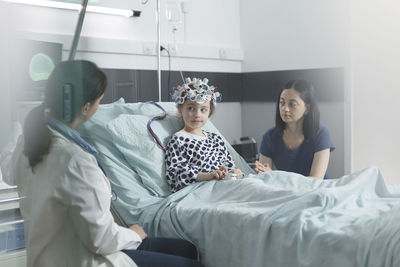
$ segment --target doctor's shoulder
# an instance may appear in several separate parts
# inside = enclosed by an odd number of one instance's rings
[[[61,166],[60,175],[56,186],[64,197],[63,201],[67,204],[72,205],[80,205],[79,199],[83,198],[89,198],[93,197],[105,205],[110,198],[111,187],[106,177],[97,163],[95,156],[85,151],[75,144],[71,142],[68,147],[62,151],[60,150],[57,154],[57,145],[55,145],[55,156],[58,156],[60,160],[65,160],[65,162],[59,162]]]
[[[56,155],[60,157],[63,157],[65,161],[67,161],[72,158],[78,158],[93,157],[94,159],[94,156],[84,151],[83,149],[73,142],[72,142],[65,137],[59,133],[53,130],[51,130],[52,139],[50,148],[49,155]]]
[[[61,168],[67,168],[64,171],[72,174],[81,178],[85,179],[88,178],[84,175],[88,172],[96,172],[99,176],[104,174],[98,166],[95,156],[85,151],[79,146],[73,142],[70,141],[66,138],[60,134],[54,133],[52,137],[52,147],[51,145],[49,156],[53,158],[58,163]]]

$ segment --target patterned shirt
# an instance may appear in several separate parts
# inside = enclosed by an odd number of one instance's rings
[[[196,182],[197,174],[200,172],[208,173],[218,169],[223,165],[227,167],[230,170],[235,169],[235,165],[230,154],[227,149],[223,140],[218,134],[202,131],[206,136],[204,137],[193,135],[182,130],[173,135],[169,141],[167,146],[165,160],[166,158],[166,178],[171,192],[175,192],[192,183]]]

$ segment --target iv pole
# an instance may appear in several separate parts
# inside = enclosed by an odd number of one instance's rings
[[[157,0],[157,44],[156,50],[157,52],[157,67],[158,87],[158,97],[159,95],[158,101],[161,102],[161,48],[161,33],[160,22],[161,0]]]
[[[158,99],[161,103],[161,49],[160,51],[161,43],[161,31],[160,22],[161,4],[161,0],[157,0],[157,10],[156,14],[157,20],[157,49],[156,47],[157,55],[157,65],[158,95]],[[71,47],[69,56],[68,60],[73,60],[75,57],[76,51],[82,28],[88,2],[88,0],[82,0],[81,8],[79,12],[79,16],[77,24],[75,30],[73,41]],[[144,3],[143,4],[147,4],[147,1]]]
[[[69,56],[68,60],[73,60],[75,57],[76,52],[77,48],[78,42],[79,41],[82,28],[88,2],[88,0],[82,0],[81,8],[79,12],[79,16],[77,24],[75,30],[73,41],[71,47]]]

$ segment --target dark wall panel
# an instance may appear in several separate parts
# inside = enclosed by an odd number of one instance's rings
[[[174,87],[179,84],[183,83],[180,73],[177,71],[172,71],[170,72],[166,71],[162,71],[161,75],[162,81],[162,101],[172,101],[171,96],[173,86]]]
[[[282,71],[259,72],[245,73],[243,75],[243,95],[242,100],[245,101],[256,102],[260,101],[275,102],[281,89],[289,80],[298,79],[304,79],[309,81],[315,88],[317,99],[320,101],[344,101],[344,72],[343,68],[326,68],[324,69],[290,70]]]
[[[285,80],[280,77],[279,72],[255,72],[251,73],[243,73],[243,82],[242,101],[247,102],[251,101],[270,102],[274,102],[278,96],[280,88],[284,85]]]
[[[275,102],[281,89],[287,81],[294,79],[305,79],[312,83],[316,90],[317,97],[319,101],[344,101],[344,72],[343,68],[325,68],[323,69],[291,70],[242,73],[192,72],[183,72],[184,77],[196,77],[201,78],[208,77],[210,85],[216,86],[223,96],[223,102]],[[158,101],[158,89],[157,72],[154,70],[134,70],[112,69],[104,69],[108,79],[108,87],[104,98],[103,103],[110,103],[122,97],[128,102],[133,102]],[[171,101],[171,89],[178,84],[183,83],[181,75],[178,71],[162,71],[162,101]]]
[[[152,70],[138,70],[137,72],[138,90],[138,102],[154,101],[158,101],[158,83],[157,72]]]
[[[137,71],[129,70],[121,70],[116,72],[115,77],[115,90],[114,99],[118,99],[122,97],[124,97],[125,101],[130,102],[137,102],[139,98],[138,95],[138,89],[139,87],[137,83],[136,72]]]
[[[104,96],[101,103],[110,103],[116,100],[115,98],[114,100],[113,92],[115,89],[115,76],[116,70],[110,69],[103,69],[104,72],[107,78],[107,88],[106,88]]]
[[[237,102],[241,101],[241,78],[242,74],[238,73],[227,73],[205,72],[189,72],[187,71],[183,73],[184,77],[208,78],[209,82],[208,83],[209,85],[213,85],[218,88],[218,90],[223,96],[223,101],[230,102]],[[172,72],[171,77],[170,88],[182,82],[181,75],[177,72]],[[168,75],[166,71],[162,78],[167,85]],[[163,86],[163,91],[165,90]]]
[[[135,70],[113,69],[104,69],[108,79],[108,84],[105,95],[102,103],[109,103],[115,101],[121,97],[124,97],[126,102],[135,102],[158,101],[158,89],[157,72],[154,70]],[[208,84],[216,86],[223,95],[223,101],[230,102],[236,101],[237,102],[241,101],[242,79],[242,74],[236,73],[223,73],[201,72],[183,72],[184,77],[195,77],[202,78],[206,77],[210,80]],[[162,85],[162,101],[171,101],[171,91],[174,86],[183,83],[180,72],[176,71],[162,71],[161,75]]]
[[[243,83],[243,75],[241,74],[233,73],[229,73],[227,76],[227,86],[228,90],[224,93],[228,96],[223,96],[223,101],[231,101],[238,102],[242,101],[243,97],[242,93]]]
[[[103,97],[102,103],[109,103],[117,100],[122,97],[124,98],[126,102],[137,102],[139,98],[138,97],[138,88],[136,74],[136,70],[127,70],[123,69],[119,70],[111,69],[103,69],[107,77],[107,86],[104,98]]]

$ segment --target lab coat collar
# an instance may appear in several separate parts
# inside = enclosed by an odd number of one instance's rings
[[[89,153],[94,155],[98,154],[98,151],[92,146],[83,139],[77,131],[72,129],[63,123],[59,121],[53,117],[48,113],[46,113],[46,119],[48,124],[51,128],[59,133],[65,137],[69,140],[75,143],[79,146],[85,151]]]

